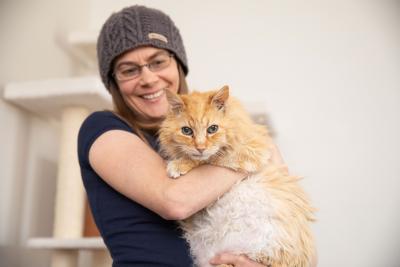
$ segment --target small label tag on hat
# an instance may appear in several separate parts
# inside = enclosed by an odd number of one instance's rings
[[[162,41],[166,43],[168,43],[168,40],[164,35],[156,33],[149,33],[148,36],[149,39],[156,39]]]

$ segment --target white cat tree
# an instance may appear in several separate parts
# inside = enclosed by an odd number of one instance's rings
[[[97,76],[87,76],[83,77],[46,80],[6,84],[4,91],[4,99],[30,112],[51,120],[59,121],[61,130],[56,192],[53,237],[39,237],[28,240],[28,247],[53,250],[51,267],[77,267],[79,251],[84,250],[91,251],[93,256],[91,262],[93,267],[111,266],[111,259],[101,238],[87,238],[83,237],[85,202],[85,194],[81,178],[77,155],[77,136],[81,123],[91,111],[111,108],[111,100],[110,96]],[[68,36],[66,44],[74,55],[80,57],[82,62],[94,65],[95,59],[95,39],[93,34],[75,33]]]

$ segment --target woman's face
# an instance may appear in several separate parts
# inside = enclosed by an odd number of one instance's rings
[[[152,72],[148,67],[139,67],[141,70],[140,74],[132,79],[120,81],[115,77],[117,83],[122,96],[127,105],[147,119],[157,119],[166,115],[169,104],[164,90],[169,90],[177,94],[179,85],[179,74],[176,59],[168,57],[170,63],[167,67],[157,70],[157,66]],[[152,47],[140,47],[126,53],[121,56],[116,62],[114,66],[114,76],[117,72],[121,75],[129,75],[137,70],[137,66],[141,66],[150,63],[155,66],[159,63],[158,59],[165,59],[165,56],[170,54],[165,50]]]

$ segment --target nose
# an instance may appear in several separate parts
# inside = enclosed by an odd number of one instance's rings
[[[203,153],[205,149],[204,147],[199,148],[198,146],[196,149],[196,150],[201,153]]]
[[[147,66],[144,66],[142,69],[140,76],[140,85],[143,86],[151,85],[158,81],[158,77],[157,74],[149,70]]]

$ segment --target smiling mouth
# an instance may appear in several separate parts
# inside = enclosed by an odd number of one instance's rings
[[[155,99],[161,96],[164,92],[164,90],[160,90],[152,94],[147,94],[142,96],[142,98],[147,99],[145,100],[150,100]]]

